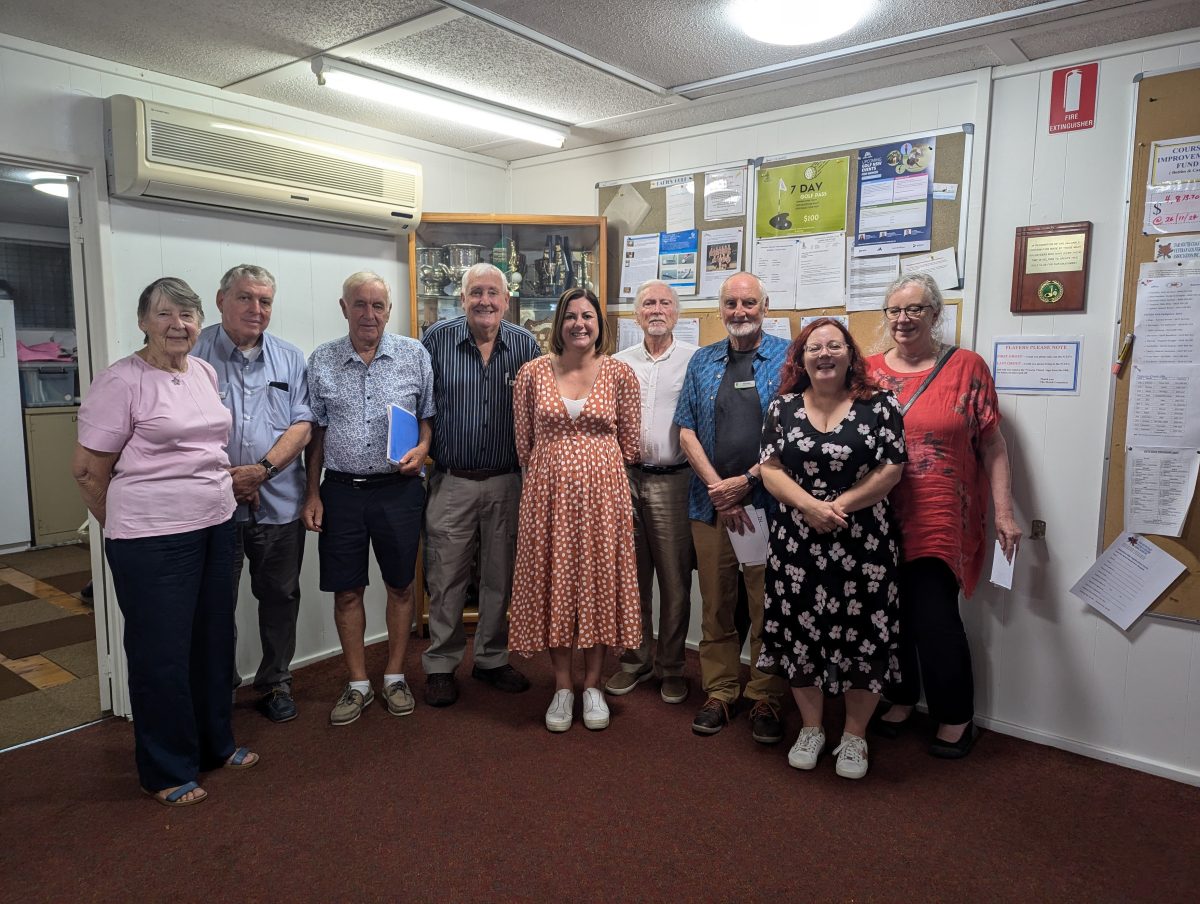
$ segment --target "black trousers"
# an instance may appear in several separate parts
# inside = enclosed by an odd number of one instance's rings
[[[954,725],[970,721],[973,717],[974,688],[970,649],[959,610],[959,587],[954,575],[947,563],[935,558],[922,558],[899,565],[900,611],[899,655],[901,681],[888,687],[886,698],[893,703],[908,706],[918,704],[922,682],[930,714],[938,723]]]
[[[234,547],[234,524],[230,522],[184,533],[132,539],[105,539],[105,548],[124,622],[124,636],[138,773],[142,788],[155,792],[196,779],[198,772],[219,767],[234,751],[228,678],[234,658],[234,593],[229,578]]]
[[[298,520],[283,524],[254,524],[243,522],[237,524],[233,571],[234,592],[236,597],[245,560],[249,561],[251,590],[258,603],[258,619],[262,656],[254,681],[254,688],[262,693],[277,688],[290,693],[292,679],[290,665],[295,652],[297,623],[300,599],[300,577],[305,541],[305,531],[302,521]],[[235,688],[242,682],[235,663],[233,680]]]

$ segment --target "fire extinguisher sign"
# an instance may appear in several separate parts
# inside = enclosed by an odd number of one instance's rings
[[[1098,63],[1088,63],[1052,71],[1049,122],[1049,132],[1053,134],[1093,128],[1095,121],[1098,75]]]

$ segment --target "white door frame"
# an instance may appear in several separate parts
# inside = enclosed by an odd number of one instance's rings
[[[102,262],[108,259],[108,210],[104,171],[79,162],[8,155],[0,152],[0,162],[32,169],[61,172],[75,178],[69,181],[68,208],[72,286],[78,348],[81,390],[85,395],[94,373],[110,364],[113,330],[104,300],[112,294]],[[98,683],[101,710],[125,717],[130,717],[127,665],[122,644],[124,622],[116,602],[116,595],[103,553],[102,533],[95,519],[89,516],[89,534],[97,649]]]

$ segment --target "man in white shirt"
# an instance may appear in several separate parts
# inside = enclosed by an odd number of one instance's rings
[[[688,498],[691,469],[679,443],[679,429],[673,419],[689,361],[698,347],[674,340],[673,331],[680,313],[676,290],[660,280],[650,280],[639,287],[634,304],[635,317],[643,332],[644,341],[613,356],[631,366],[637,375],[641,393],[641,464],[627,467],[634,511],[635,537],[642,620],[642,642],[638,648],[627,650],[621,658],[621,669],[609,678],[604,689],[612,695],[625,695],[653,676],[661,680],[661,698],[668,703],[684,703],[689,691],[683,673],[685,644],[690,618],[692,570],[694,566],[693,544],[688,516]],[[653,580],[657,572],[660,601],[658,640],[655,646],[652,620]]]

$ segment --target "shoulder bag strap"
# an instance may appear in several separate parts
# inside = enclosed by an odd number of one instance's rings
[[[957,350],[957,346],[950,346],[943,353],[927,376],[907,402],[900,406],[902,416],[906,414],[911,407],[931,383],[952,356]]]

